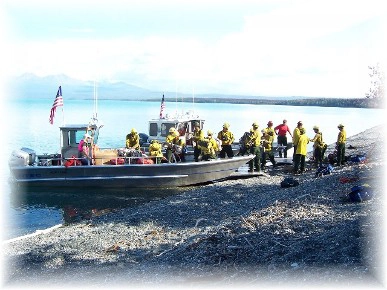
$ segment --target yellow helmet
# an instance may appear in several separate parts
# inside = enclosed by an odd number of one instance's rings
[[[208,129],[207,134],[209,137],[211,135],[212,137],[213,133],[210,129],[209,131]]]
[[[132,128],[131,131],[132,135],[133,134],[137,133],[136,129],[134,128]]]
[[[258,128],[259,126],[257,122],[255,122],[251,125],[255,128]]]
[[[313,129],[314,130],[319,130],[319,127],[318,126],[314,126]]]
[[[230,126],[230,124],[226,122],[226,123],[223,124],[223,128],[227,128],[227,130]]]
[[[173,127],[172,127],[169,129],[169,133],[173,133],[177,130]]]

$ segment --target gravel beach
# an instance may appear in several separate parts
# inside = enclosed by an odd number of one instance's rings
[[[283,288],[304,287],[351,287],[384,288],[384,226],[384,145],[382,124],[347,139],[346,155],[367,154],[364,162],[349,162],[344,166],[335,168],[331,174],[315,177],[316,168],[308,163],[308,171],[301,175],[294,175],[290,164],[268,169],[264,176],[228,180],[188,189],[182,193],[144,204],[134,209],[125,209],[76,224],[62,226],[41,234],[18,240],[3,242],[3,286],[30,288],[34,287],[103,288],[126,287],[147,288],[255,288],[259,286]],[[374,198],[361,202],[350,202],[347,196],[353,186],[368,184]],[[300,181],[297,187],[281,188],[280,183],[286,177],[292,177]],[[334,150],[333,144],[328,147],[326,156]]]

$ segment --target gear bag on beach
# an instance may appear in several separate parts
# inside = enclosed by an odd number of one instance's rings
[[[328,166],[319,166],[317,170],[316,169],[315,177],[322,177],[320,176],[331,174],[333,170],[333,166],[330,164],[326,165]]]
[[[299,184],[298,180],[295,179],[291,177],[286,177],[281,183],[281,187],[284,188],[294,187],[299,185]]]
[[[356,202],[361,202],[369,200],[373,197],[373,193],[371,188],[368,184],[365,184],[361,185],[357,185],[351,188],[351,192],[348,195],[348,197],[349,201]]]

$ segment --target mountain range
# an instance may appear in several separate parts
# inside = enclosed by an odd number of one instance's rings
[[[55,96],[59,86],[62,86],[62,94],[68,99],[92,99],[94,96],[94,81],[83,81],[71,78],[65,75],[53,75],[42,77],[37,76],[33,74],[24,74],[20,76],[12,78],[7,84],[7,92],[9,97],[16,98],[38,98],[42,99],[51,98]],[[132,100],[160,100],[163,92],[153,91],[123,82],[113,82],[103,81],[96,84],[99,99]],[[269,99],[284,100],[295,99],[298,97],[275,97],[253,96],[232,95],[220,94],[198,94],[194,96],[203,99],[224,99]],[[179,98],[189,99],[192,98],[192,93],[179,93]],[[164,92],[166,98],[175,98],[176,92]]]

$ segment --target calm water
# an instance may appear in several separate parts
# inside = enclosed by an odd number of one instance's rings
[[[22,189],[11,189],[8,183],[9,171],[5,161],[1,174],[3,189],[3,227],[6,233],[4,238],[12,238],[63,223],[75,222],[108,212],[121,207],[133,207],[153,199],[158,199],[170,194],[176,194],[181,191],[152,191],[126,190],[110,192],[89,191],[86,189],[81,192],[65,192],[59,189],[48,192],[27,192]],[[346,127],[348,137],[373,126],[381,124],[385,111],[376,109],[327,108],[258,105],[212,104],[184,104],[166,103],[165,113],[172,114],[176,111],[193,110],[205,120],[205,130],[211,129],[214,133],[220,130],[225,121],[231,124],[230,128],[237,139],[250,129],[252,122],[257,121],[263,129],[270,119],[276,125],[280,124],[285,117],[288,121],[292,131],[299,120],[303,121],[309,137],[313,137],[313,126],[318,125],[323,133],[324,139],[328,144],[335,142],[338,132],[337,125],[342,122]],[[6,109],[5,130],[3,135],[6,142],[5,147],[4,160],[7,160],[12,150],[27,147],[35,150],[37,154],[59,152],[59,131],[58,126],[63,123],[87,123],[93,113],[93,102],[88,100],[67,100],[64,96],[64,110],[58,109],[56,115],[54,125],[50,125],[48,121],[51,107],[53,100],[13,100],[8,103]],[[105,148],[124,147],[126,134],[134,127],[140,132],[147,132],[148,119],[157,118],[160,110],[160,102],[105,101],[100,100],[98,104],[98,118],[105,124],[100,133],[99,146]]]

